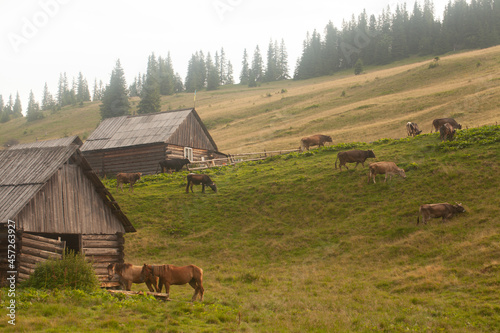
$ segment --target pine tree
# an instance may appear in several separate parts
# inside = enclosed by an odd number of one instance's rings
[[[130,106],[128,98],[128,93],[124,73],[119,60],[117,60],[115,67],[112,72],[109,85],[105,89],[100,107],[101,117],[103,119],[125,115],[129,113]]]
[[[267,56],[267,64],[264,77],[263,76],[263,81],[269,82],[276,81],[278,74],[276,50],[275,45],[272,40],[269,43],[268,47]]]
[[[175,79],[174,72],[170,55],[169,52],[166,59],[158,58],[159,73],[160,95],[171,95],[174,93],[175,85]]]
[[[76,99],[79,103],[80,102],[90,101],[90,94],[88,85],[87,81],[83,76],[81,72],[80,71],[78,78],[78,80],[76,90]]]
[[[8,103],[4,106],[4,113],[9,117],[9,121],[11,118],[13,113],[12,108],[13,110],[13,101],[12,94],[10,94]]]
[[[392,22],[392,39],[391,52],[392,60],[397,60],[402,59],[408,56],[408,44],[407,46],[408,37],[406,33],[406,28],[408,24],[408,16],[405,5],[401,8],[398,3],[396,8],[396,12],[393,17]]]
[[[17,92],[16,98],[14,104],[12,108],[12,117],[15,118],[23,117],[22,110],[21,101],[19,93]]]
[[[93,93],[92,101],[101,101],[103,97],[104,91],[102,80],[99,81],[99,85],[97,82],[97,79],[95,79]]]
[[[10,119],[9,115],[5,109],[5,106],[4,101],[2,95],[0,95],[0,123],[4,123],[9,121]]]
[[[262,82],[263,78],[263,62],[259,47],[258,44],[255,49],[253,58],[250,76],[250,83],[255,84]]]
[[[185,87],[187,92],[192,92],[203,89],[206,85],[207,73],[205,58],[202,51],[194,53],[191,58],[188,64],[188,69],[185,83]]]
[[[215,90],[219,87],[220,83],[220,77],[218,69],[221,68],[217,65],[219,65],[218,55],[216,55],[217,60],[215,65],[212,60],[209,52],[207,55],[206,61],[206,65],[208,74],[207,81],[207,90]]]
[[[32,91],[30,91],[28,106],[26,116],[27,114],[27,121],[30,122],[43,118],[43,114],[40,110],[39,104],[35,101],[35,99],[34,95]]]
[[[154,53],[149,58],[148,62],[148,66],[146,75],[146,79],[141,93],[141,100],[139,103],[137,112],[140,114],[144,114],[158,112],[161,110],[161,106],[160,101],[161,101],[160,92],[158,62],[157,63]]]
[[[248,85],[249,83],[249,71],[250,71],[249,67],[247,51],[245,48],[244,51],[242,63],[242,68],[240,74],[240,84],[244,85]]]
[[[227,68],[227,74],[226,83],[227,85],[234,84],[233,69],[232,65],[230,61],[228,61]]]
[[[221,48],[221,52],[220,53],[218,71],[220,79],[220,85],[224,85],[227,84],[228,78],[228,65],[225,53],[223,48]]]
[[[184,85],[181,77],[178,72],[177,74],[176,72],[174,83],[174,93],[179,93],[184,91]]]
[[[288,55],[283,38],[280,45],[279,50],[277,54],[277,61],[278,73],[277,80],[281,80],[288,79],[290,78],[289,74],[288,63]]]
[[[49,91],[47,83],[45,83],[42,101],[41,108],[44,111],[50,110],[54,110],[56,105],[56,102],[55,102],[53,97]]]

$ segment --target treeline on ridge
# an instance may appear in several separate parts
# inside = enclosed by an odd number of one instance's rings
[[[263,83],[293,78],[298,80],[327,75],[350,68],[355,68],[355,74],[359,74],[363,65],[382,65],[414,55],[437,55],[456,50],[486,48],[500,43],[500,0],[460,0],[450,1],[446,7],[441,21],[435,17],[433,1],[425,0],[423,6],[416,1],[410,14],[406,4],[397,5],[393,14],[389,6],[377,17],[363,12],[349,21],[344,21],[340,30],[330,22],[326,25],[323,35],[316,30],[306,35],[301,56],[297,60],[293,75],[289,74],[288,56],[284,41],[270,41],[265,60],[257,44],[251,60],[246,48],[243,52],[239,83],[253,87]],[[137,75],[130,86],[126,86],[123,70],[118,61],[108,85],[95,81],[91,99],[104,101],[107,89],[108,100],[113,96],[113,105],[101,106],[101,114],[103,118],[129,113],[130,106],[123,98],[137,96],[141,98],[138,108],[138,113],[148,113],[160,111],[160,95],[170,95],[184,91],[215,90],[221,86],[236,83],[233,74],[233,66],[222,48],[213,56],[200,50],[194,53],[188,63],[187,74],[184,81],[174,70],[169,52],[168,57],[149,55],[146,73]],[[66,105],[74,105],[91,100],[88,84],[81,72],[70,89],[66,73],[60,75],[57,95],[54,99],[45,85],[41,107],[36,101],[31,91],[26,115],[29,122],[43,117],[42,111],[49,110],[56,111]],[[12,94],[6,103],[0,94],[0,123],[23,116],[19,93],[13,102]]]

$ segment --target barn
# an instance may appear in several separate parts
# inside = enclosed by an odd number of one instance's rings
[[[81,150],[94,170],[101,176],[111,176],[121,172],[141,172],[145,174],[154,174],[158,169],[158,163],[167,158],[187,158],[193,163],[210,159],[227,157],[219,152],[216,144],[194,108],[189,108],[142,115],[114,117],[103,120],[94,132],[90,135],[81,148]]]
[[[107,281],[107,265],[111,262],[123,262],[124,254],[124,233],[136,231],[133,226],[88,163],[79,149],[83,143],[77,136],[67,138],[19,145],[0,151],[0,275],[13,271],[17,272],[17,281],[25,281],[34,270],[36,264],[49,258],[61,258],[66,248],[81,253],[92,262],[97,275],[103,286],[118,286],[117,281]],[[15,256],[7,256],[12,254],[15,248]],[[12,230],[16,230],[14,239]]]

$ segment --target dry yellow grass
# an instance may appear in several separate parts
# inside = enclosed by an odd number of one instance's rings
[[[219,91],[198,93],[196,108],[203,119],[209,123],[216,122],[216,126],[211,127],[210,132],[223,152],[233,152],[297,148],[301,137],[317,133],[330,134],[335,142],[372,141],[385,137],[396,138],[406,135],[404,126],[407,121],[416,121],[425,132],[429,132],[433,118],[453,116],[465,126],[471,127],[496,123],[499,119],[498,106],[500,102],[498,71],[500,47],[441,57],[438,68],[428,69],[431,59],[411,64],[384,69],[369,69],[364,75],[356,76],[347,73],[303,81],[285,81],[266,84],[254,89],[243,89],[239,87],[224,88]],[[183,99],[186,106],[190,100]],[[345,90],[345,97],[340,96]]]
[[[433,61],[432,57],[388,65],[384,67],[367,68],[364,74],[356,76],[350,70],[331,76],[299,81],[292,80],[269,83],[253,88],[238,85],[221,87],[218,91],[199,91],[196,98],[196,109],[222,152],[231,153],[298,148],[302,137],[319,133],[332,136],[334,143],[360,141],[370,142],[382,138],[398,138],[406,135],[405,124],[409,121],[417,122],[424,133],[429,133],[433,119],[443,117],[455,117],[463,126],[474,127],[498,122],[500,99],[500,46],[485,49],[444,56],[439,61],[439,66],[430,69],[429,64]],[[94,130],[99,118],[99,102],[93,102],[82,107],[66,108],[40,121],[29,124],[22,118],[0,125],[0,145],[13,138],[21,142],[55,138],[76,134],[86,136]],[[194,106],[193,93],[183,93],[173,96],[162,96],[162,111]],[[140,100],[134,97],[131,101],[133,114]]]

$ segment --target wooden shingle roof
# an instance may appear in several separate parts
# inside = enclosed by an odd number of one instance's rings
[[[103,120],[97,128],[86,140],[81,149],[83,151],[91,151],[126,147],[159,143],[168,143],[170,137],[176,132],[179,127],[187,118],[191,113],[197,119],[205,135],[216,150],[218,149],[216,145],[194,108],[183,109],[161,112],[143,115],[115,117]]]
[[[16,145],[6,150],[0,150],[0,223],[4,223],[16,216],[35,195],[64,164],[70,160],[81,167],[87,177],[91,182],[106,204],[111,207],[113,213],[122,224],[127,232],[134,232],[135,230],[131,223],[121,210],[111,195],[94,172],[80,151],[81,140],[77,137],[38,142],[31,144]]]

